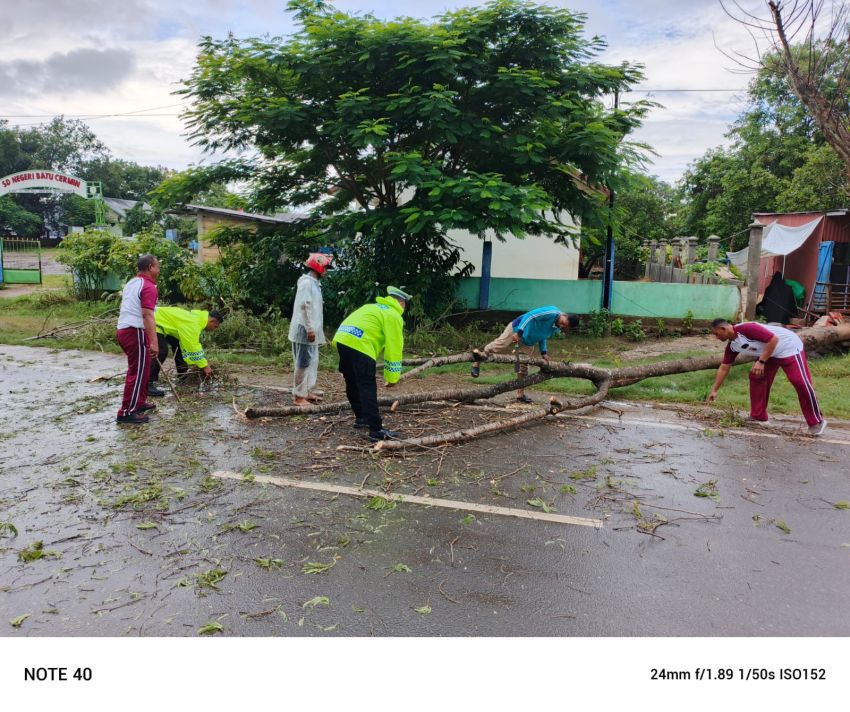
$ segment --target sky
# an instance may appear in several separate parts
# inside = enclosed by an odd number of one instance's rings
[[[199,149],[189,144],[179,114],[182,98],[171,94],[191,72],[199,38],[207,34],[220,39],[231,32],[238,38],[288,34],[294,29],[283,0],[36,0],[0,0],[0,117],[20,126],[39,124],[58,114],[85,120],[117,158],[178,169],[209,161]],[[674,183],[689,164],[710,148],[724,143],[729,125],[746,105],[746,87],[750,78],[718,49],[748,51],[752,44],[745,31],[726,15],[717,0],[550,0],[546,3],[587,13],[586,34],[604,36],[609,46],[600,60],[614,64],[624,60],[644,64],[646,77],[639,87],[655,93],[635,92],[635,98],[649,97],[664,105],[653,111],[633,138],[650,144],[657,154],[647,171]],[[337,0],[336,7],[348,12],[371,12],[383,19],[403,15],[426,18],[456,7],[483,4],[466,0]],[[764,8],[763,0],[741,0],[745,6]],[[674,89],[731,91],[670,91]]]

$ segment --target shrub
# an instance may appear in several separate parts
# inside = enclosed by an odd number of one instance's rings
[[[646,333],[643,329],[642,320],[638,319],[630,323],[625,329],[625,335],[628,340],[635,342],[643,341],[646,337]]]
[[[667,332],[666,331],[666,326],[664,318],[656,318],[656,329],[658,338],[665,336]]]
[[[682,329],[685,334],[690,334],[693,329],[694,319],[694,315],[692,311],[688,310],[685,315],[682,321]]]
[[[583,332],[587,335],[594,338],[601,338],[609,333],[610,326],[609,322],[610,318],[610,314],[607,309],[603,308],[597,311],[592,311],[582,320],[581,324]]]
[[[625,331],[625,326],[622,318],[618,317],[611,321],[610,327],[610,331],[612,336],[622,336]]]

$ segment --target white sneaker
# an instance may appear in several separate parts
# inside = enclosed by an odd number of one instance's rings
[[[808,433],[813,436],[820,436],[825,431],[827,424],[826,420],[822,420],[821,422],[808,427]]]

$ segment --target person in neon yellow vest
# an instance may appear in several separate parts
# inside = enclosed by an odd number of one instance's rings
[[[158,388],[156,384],[161,367],[168,355],[170,347],[174,357],[177,374],[186,373],[190,366],[203,370],[206,377],[212,376],[212,369],[209,365],[199,336],[205,331],[213,331],[218,328],[225,318],[217,311],[189,310],[173,307],[158,307],[154,315],[157,333],[159,352],[151,367],[148,394],[152,396],[162,396],[166,393]]]
[[[355,415],[355,428],[369,428],[369,440],[376,441],[398,437],[398,433],[385,429],[380,415],[377,398],[376,369],[377,358],[383,351],[385,386],[391,387],[398,383],[401,375],[403,347],[403,313],[412,296],[398,288],[391,286],[387,288],[387,296],[377,296],[375,303],[364,305],[345,318],[337,330],[333,340],[339,354],[339,369],[345,380],[347,398]]]

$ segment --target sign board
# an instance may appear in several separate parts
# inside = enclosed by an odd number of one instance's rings
[[[13,174],[0,178],[0,196],[10,193],[73,193],[85,198],[89,197],[86,181],[66,174],[48,170],[30,170]]]

